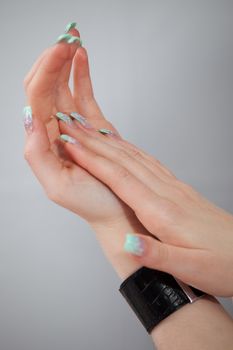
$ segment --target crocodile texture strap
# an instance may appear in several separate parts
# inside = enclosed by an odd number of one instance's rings
[[[165,318],[186,304],[194,302],[194,301],[205,294],[201,291],[186,285],[167,273],[151,269],[146,267],[142,267],[126,279],[121,285],[119,290],[134,311],[141,322],[149,334],[157,324]]]

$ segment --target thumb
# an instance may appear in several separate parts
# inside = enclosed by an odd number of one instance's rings
[[[184,282],[189,283],[192,278],[192,276],[196,275],[200,253],[199,249],[194,249],[175,246],[170,245],[162,242],[154,238],[140,234],[127,234],[125,240],[124,246],[124,250],[138,260],[142,266],[144,266],[166,272],[180,279]]]

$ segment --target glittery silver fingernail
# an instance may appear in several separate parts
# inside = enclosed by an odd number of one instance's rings
[[[87,121],[87,119],[76,112],[71,112],[70,115],[72,117],[76,120],[84,127],[89,129],[93,129],[92,125]]]
[[[23,110],[24,120],[23,118],[24,124],[24,126],[27,133],[30,134],[33,130],[33,123],[32,114],[32,110],[31,106],[25,106]]]
[[[67,115],[61,112],[57,112],[59,113],[56,113],[56,117],[60,120],[61,120],[70,126],[74,126],[72,119]]]

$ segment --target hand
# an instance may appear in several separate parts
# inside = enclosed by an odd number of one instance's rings
[[[214,205],[204,198],[188,185],[181,182],[169,171],[155,159],[122,139],[106,136],[104,140],[95,137],[95,132],[90,130],[86,132],[81,128],[73,128],[61,121],[60,123],[61,132],[69,135],[80,142],[76,144],[66,143],[66,150],[74,161],[105,184],[134,211],[137,217],[144,226],[154,237],[147,237],[143,235],[130,236],[126,246],[142,265],[168,272],[183,281],[195,287],[214,295],[225,296],[233,296],[233,216]]]
[[[93,228],[105,254],[120,277],[124,279],[142,265],[121,250],[126,232],[137,231],[148,234],[131,209],[124,203],[105,185],[78,165],[71,161],[68,154],[64,152],[63,143],[57,139],[60,134],[57,119],[50,117],[60,111],[68,113],[76,111],[90,120],[95,128],[107,128],[118,134],[115,128],[104,117],[94,97],[90,76],[87,52],[84,48],[74,43],[69,45],[64,41],[46,50],[36,62],[26,77],[24,83],[27,96],[27,103],[31,106],[33,114],[32,123],[30,117],[26,124],[27,135],[25,149],[25,157],[41,184],[50,199],[84,218]],[[74,93],[69,89],[69,79],[72,64],[73,68]],[[77,30],[73,29],[69,32],[75,36],[80,36]],[[96,137],[104,139],[102,134],[95,132]]]
[[[34,115],[33,135],[28,135],[25,150],[25,156],[49,197],[57,203],[78,214],[91,223],[117,220],[122,216],[132,215],[132,211],[118,198],[103,184],[85,170],[71,162],[62,151],[61,144],[57,139],[59,134],[58,123],[52,116],[59,111],[71,112],[76,111],[91,121],[95,128],[108,128],[117,133],[116,129],[105,119],[96,102],[94,96],[90,76],[87,53],[85,49],[76,43],[69,45],[65,42],[60,42],[45,51],[33,66],[31,70],[27,75],[24,82],[28,103],[31,107]],[[73,95],[69,87],[69,81],[72,63],[74,70],[74,90]],[[79,32],[75,29],[71,29],[70,34],[79,38]],[[105,137],[99,133],[100,138]]]

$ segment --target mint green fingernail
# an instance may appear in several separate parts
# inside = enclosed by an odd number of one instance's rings
[[[75,22],[71,22],[69,23],[68,23],[65,29],[65,33],[67,33],[72,29],[76,27],[77,23]]]
[[[144,252],[144,244],[143,240],[139,237],[133,234],[127,234],[126,237],[124,245],[124,249],[125,251],[133,254],[138,256],[142,256]]]
[[[87,122],[86,118],[82,116],[76,112],[71,112],[70,115],[72,117],[80,123],[80,124],[86,128],[91,129],[93,129],[92,125],[88,122]]]
[[[72,119],[67,115],[61,112],[57,112],[59,113],[56,113],[56,117],[61,120],[67,124],[71,126],[73,125]]]
[[[68,42],[72,37],[72,35],[68,34],[63,34],[59,36],[56,42],[56,43],[65,42],[63,41]]]
[[[77,145],[78,144],[79,144],[77,140],[72,137],[65,134],[61,134],[63,135],[60,135],[60,137],[63,141],[73,144]]]
[[[73,36],[67,41],[69,45],[70,44],[79,42],[80,46],[82,46],[82,40],[78,37]]]
[[[114,133],[111,131],[111,130],[103,128],[99,129],[97,131],[102,134],[104,135],[108,135],[106,134],[111,135]]]

